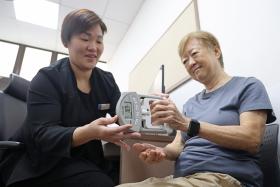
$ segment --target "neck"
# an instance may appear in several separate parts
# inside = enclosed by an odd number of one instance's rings
[[[92,71],[93,70],[82,70],[78,67],[75,65],[71,63],[70,64],[72,69],[75,75],[76,80],[79,81],[88,81],[90,78]]]
[[[211,92],[219,88],[227,83],[231,78],[231,76],[230,76],[224,72],[223,72],[219,74],[213,78],[206,84],[205,83],[206,91],[207,92]]]
[[[86,93],[90,93],[91,87],[90,83],[90,79],[92,71],[93,70],[86,70],[88,71],[82,70],[73,64],[71,64],[71,67],[74,73],[77,84],[78,89],[83,92]]]

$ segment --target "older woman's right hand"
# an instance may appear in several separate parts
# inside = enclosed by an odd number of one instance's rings
[[[150,107],[152,116],[151,115],[152,122],[154,125],[166,123],[172,128],[176,130],[180,130],[185,131],[187,130],[187,124],[189,124],[189,118],[186,117],[182,115],[180,111],[177,108],[175,104],[172,100],[168,99],[164,99],[160,100],[156,100],[151,103]]]
[[[163,149],[163,148],[158,147],[151,144],[143,143],[135,143],[133,146],[134,151],[136,152],[141,160],[148,164],[152,164],[161,162],[162,160],[166,159],[166,154]]]

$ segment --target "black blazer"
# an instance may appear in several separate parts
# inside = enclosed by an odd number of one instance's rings
[[[50,171],[57,171],[53,177],[64,177],[64,175],[71,175],[73,171],[97,170],[102,167],[104,163],[104,159],[101,141],[97,140],[93,141],[74,149],[71,146],[72,135],[76,127],[84,125],[98,118],[103,117],[108,113],[115,116],[115,109],[120,93],[119,89],[111,73],[107,72],[95,67],[91,76],[91,97],[94,113],[86,118],[81,118],[84,106],[79,95],[76,80],[69,63],[69,59],[65,58],[48,67],[41,69],[33,79],[31,83],[27,100],[27,117],[25,123],[13,140],[23,141],[26,146],[26,150],[15,155],[11,153],[7,153],[6,159],[1,164],[2,170],[8,171],[3,174],[3,178],[7,185],[18,181],[43,175]],[[18,162],[13,164],[11,160],[17,157]]]

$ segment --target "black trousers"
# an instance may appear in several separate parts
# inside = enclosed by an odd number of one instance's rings
[[[65,187],[111,187],[115,186],[119,184],[119,160],[118,159],[114,160],[106,161],[107,165],[103,170],[92,170],[80,172],[77,172],[73,174],[66,177],[63,177],[53,180],[54,172],[56,176],[60,174],[61,170],[56,170],[56,168],[45,175],[35,178],[30,179],[23,181],[18,182],[8,186],[9,187]],[[76,168],[67,168],[73,170]],[[1,184],[0,187],[2,187]]]
[[[23,181],[13,184],[8,187],[111,187],[115,186],[114,183],[110,177],[105,174],[101,172],[95,171],[89,171],[87,172],[79,173],[75,175],[59,179],[55,181],[49,182],[46,181],[39,178]]]

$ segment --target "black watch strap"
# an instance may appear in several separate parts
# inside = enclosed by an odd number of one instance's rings
[[[200,124],[199,121],[195,120],[196,119],[191,119],[189,124],[187,132],[188,136],[193,137],[193,136],[197,136],[199,132],[200,128]]]

